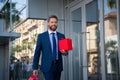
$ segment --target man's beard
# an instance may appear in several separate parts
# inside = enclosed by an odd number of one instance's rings
[[[53,27],[48,27],[51,29],[49,30],[55,31],[57,28],[57,26]]]

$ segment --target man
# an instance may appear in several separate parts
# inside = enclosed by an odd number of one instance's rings
[[[8,80],[14,80],[14,62],[15,61],[11,60],[10,66],[9,70],[10,68],[10,74],[9,78],[11,79]]]
[[[14,67],[15,71],[14,69],[15,73],[15,80],[21,80],[22,76],[22,62],[20,60],[16,60],[18,61],[16,62]]]
[[[63,39],[61,38],[65,38],[66,37],[62,34],[56,31],[57,27],[58,19],[55,15],[53,15],[49,17],[48,20],[48,27],[49,27],[48,31],[47,31],[43,33],[38,35],[36,47],[33,61],[33,75],[38,75],[38,66],[40,54],[42,52],[41,66],[40,68],[43,73],[43,74],[45,78],[45,80],[60,80],[62,70],[63,70],[62,58],[62,54],[67,54],[67,51],[59,51],[58,48],[58,40]]]

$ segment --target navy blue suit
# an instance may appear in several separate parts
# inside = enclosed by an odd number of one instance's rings
[[[33,69],[36,70],[38,69],[39,58],[41,53],[42,53],[41,65],[40,68],[43,73],[46,73],[50,71],[51,69],[52,63],[53,65],[52,58],[52,50],[50,41],[49,36],[49,35],[48,31],[47,31],[43,33],[38,35],[36,47],[34,55],[33,64]],[[58,53],[58,57],[57,64],[57,68],[58,66],[57,71],[61,72],[63,69],[62,58],[62,54],[59,50]],[[65,38],[66,37],[62,34],[58,32],[57,33],[58,40],[63,39],[61,38]],[[51,80],[53,79],[48,79]]]

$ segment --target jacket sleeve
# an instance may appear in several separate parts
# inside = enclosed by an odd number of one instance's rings
[[[38,66],[39,62],[40,54],[41,54],[42,44],[41,35],[39,34],[37,38],[36,48],[35,49],[33,62],[33,70],[37,70],[39,65]]]
[[[68,54],[68,51],[66,54],[62,54],[65,56],[69,55]],[[63,33],[63,38],[65,38],[65,35]]]

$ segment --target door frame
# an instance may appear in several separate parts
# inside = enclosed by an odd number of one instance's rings
[[[87,54],[86,50],[87,52],[86,47],[86,32],[85,34],[86,30],[86,27],[83,27],[86,25],[85,20],[86,20],[85,17],[85,4],[84,6],[85,1],[82,1],[77,4],[71,7],[70,8],[70,13],[69,11],[70,15],[70,34],[72,34],[72,22],[71,18],[72,20],[72,15],[71,14],[73,11],[79,9],[77,8],[81,8],[81,14],[82,14],[81,18],[82,22],[81,25],[82,25],[81,29],[82,29],[80,34],[82,39],[81,38],[82,42],[81,44],[83,48],[81,51],[83,53],[80,54],[79,55],[79,64],[82,69],[82,73],[83,74],[79,75],[83,77],[83,80],[88,80],[88,71],[87,64],[88,66],[87,61]],[[71,77],[71,79],[73,79],[73,75],[72,77],[73,73],[72,72]],[[73,68],[73,67],[71,67],[71,71]],[[78,72],[81,73],[81,71]],[[81,49],[80,46],[79,48]],[[72,60],[72,55],[71,58]],[[72,37],[71,35],[70,37]],[[79,52],[80,53],[80,49]],[[72,66],[72,64],[70,65]]]
[[[78,3],[79,4],[69,6],[69,11],[70,21],[69,26],[70,24],[70,34],[73,34],[72,33],[72,24],[71,20],[72,16],[71,18],[72,14],[71,16],[72,11],[73,11],[81,7],[82,20],[81,18],[82,22],[82,29],[81,27],[82,30],[80,36],[81,34],[82,42],[82,47],[83,47],[82,51],[82,55],[83,56],[79,55],[79,62],[80,60],[79,64],[83,64],[81,65],[82,69],[82,72],[83,76],[82,74],[83,80],[88,80],[88,64],[87,60],[88,62],[87,52],[86,37],[86,24],[87,26],[86,21],[86,13],[85,15],[86,11],[86,5],[94,0],[84,0]],[[72,76],[68,76],[71,78],[69,79],[73,79],[73,78],[72,74],[73,75],[72,71],[70,75]],[[73,69],[72,66],[72,62],[71,65],[71,71]],[[71,58],[72,60],[72,55],[70,56]],[[82,60],[81,62],[81,58],[82,56]],[[69,36],[72,37],[71,35]],[[80,51],[79,52],[80,54]],[[79,72],[80,74],[80,71]]]

